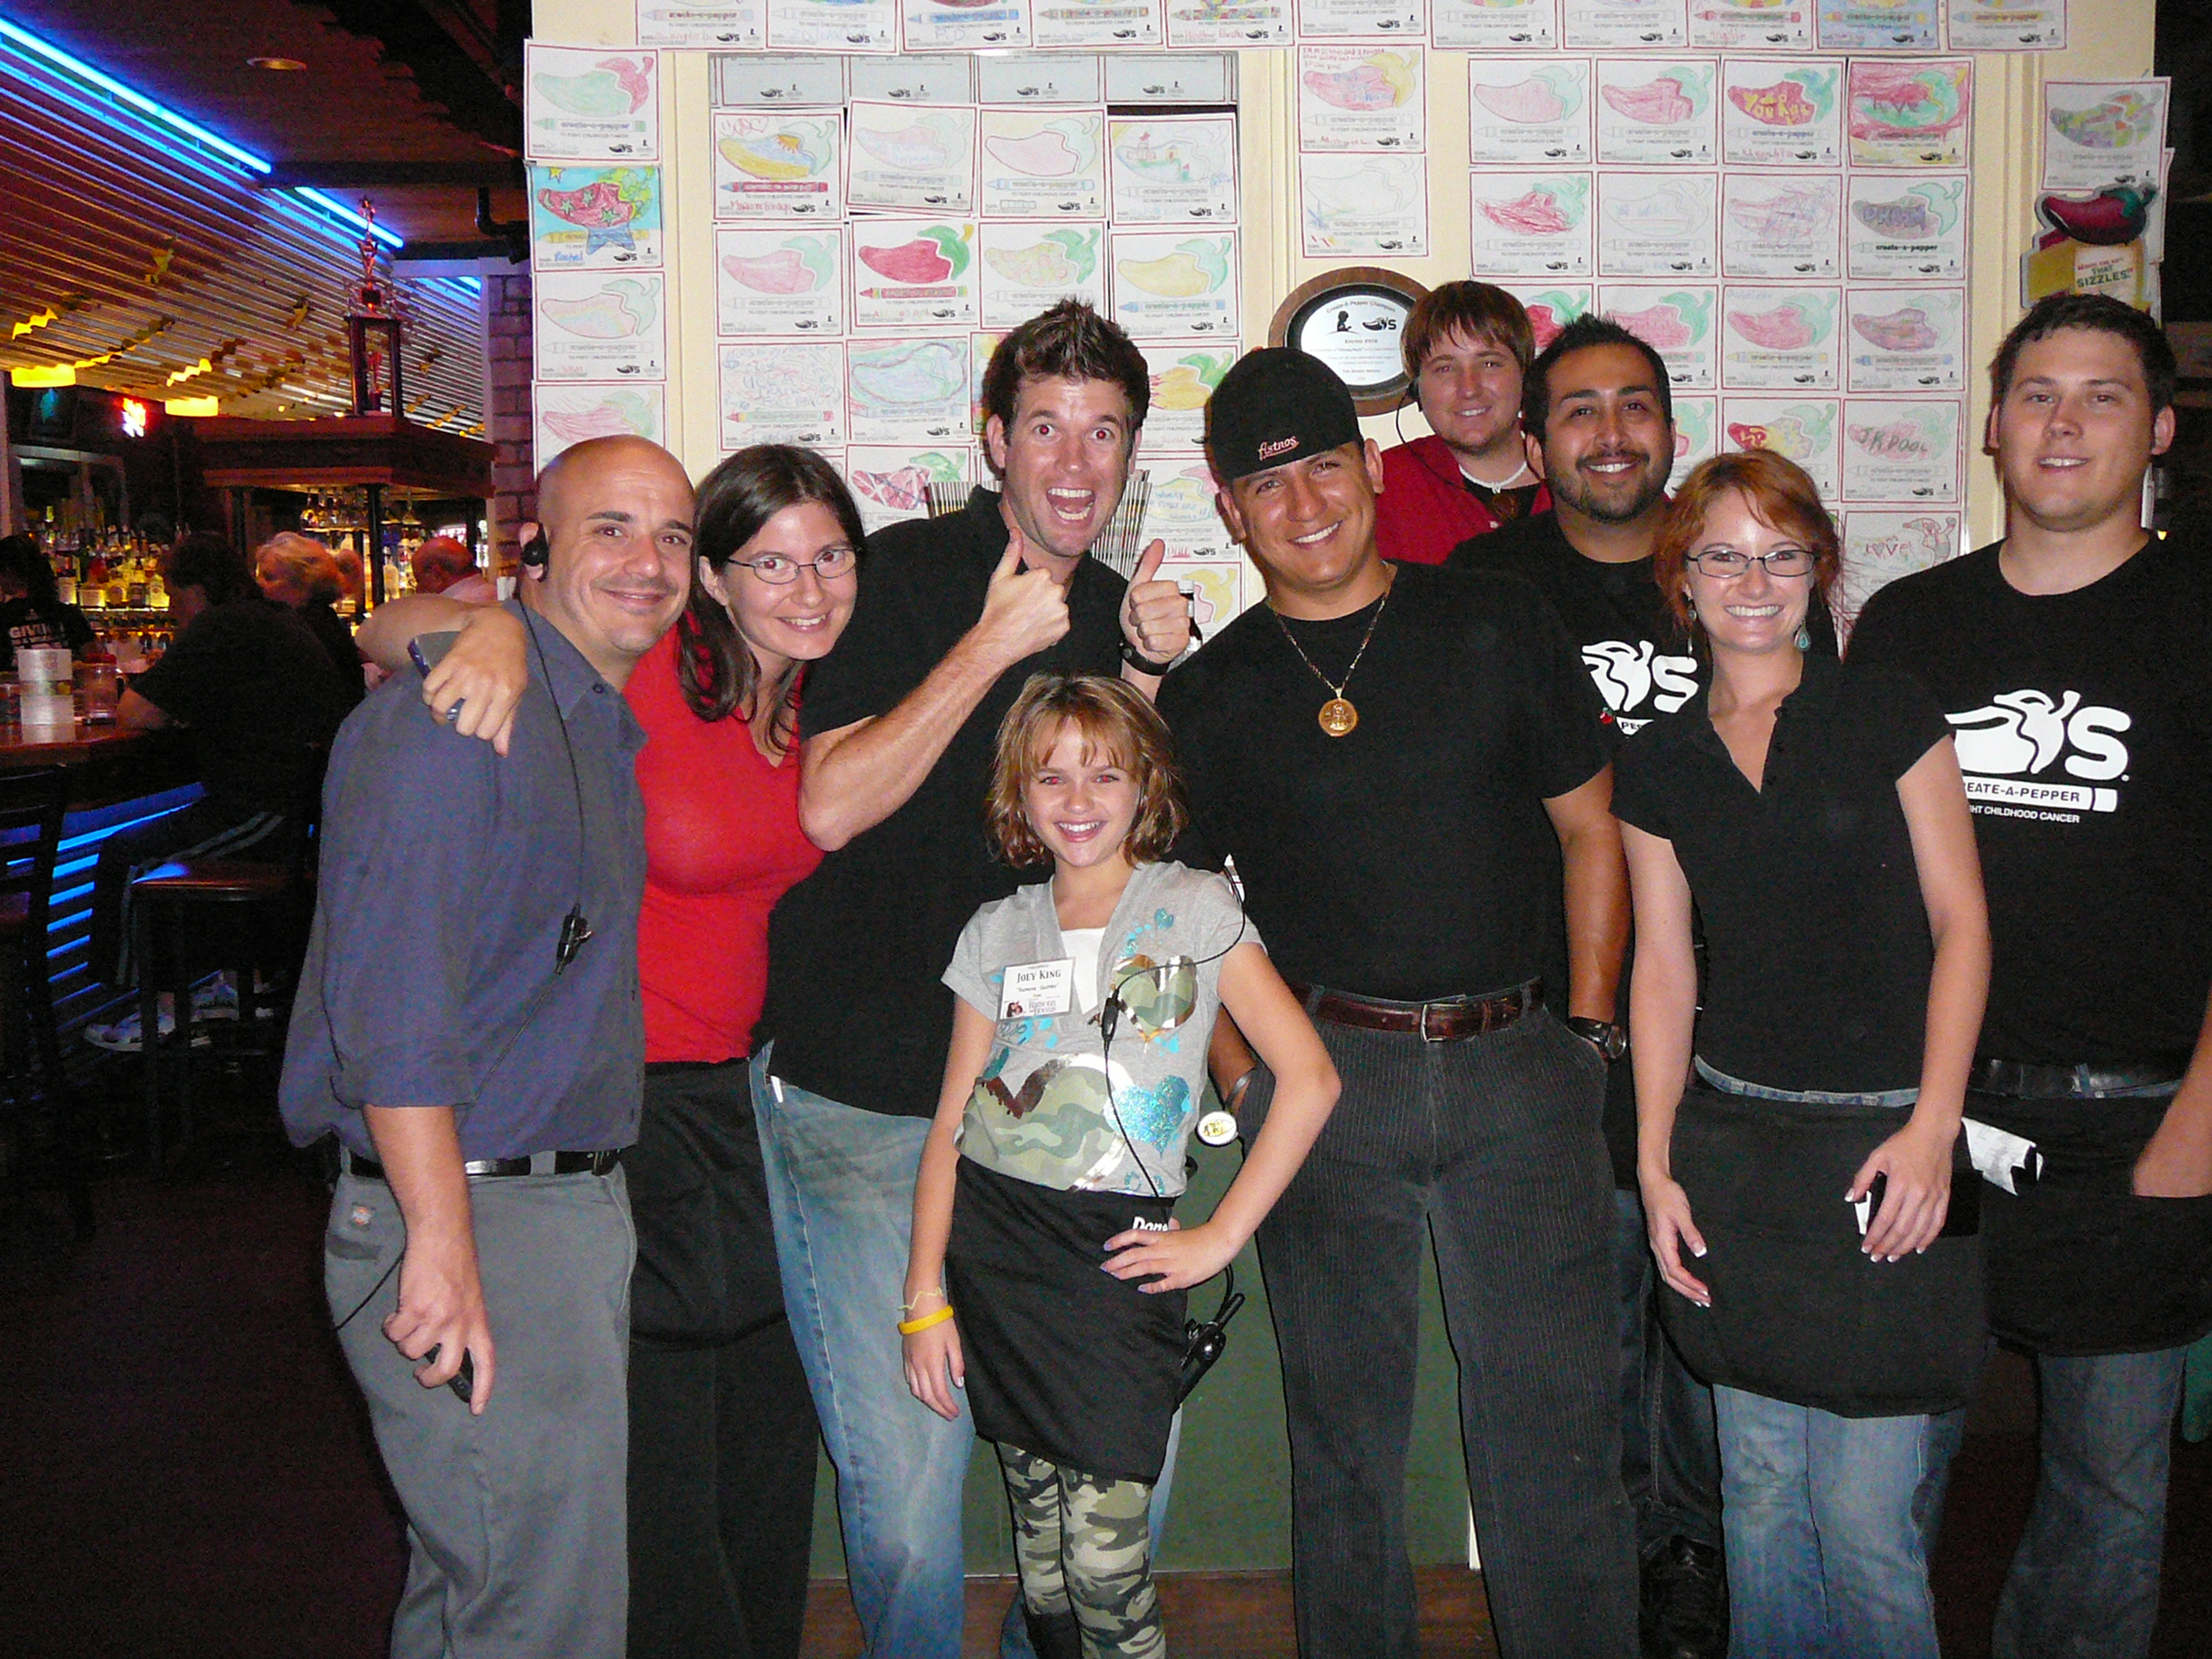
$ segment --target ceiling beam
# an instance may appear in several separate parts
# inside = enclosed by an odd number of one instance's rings
[[[445,264],[495,259],[510,264],[521,263],[515,256],[513,244],[503,238],[445,241],[410,240],[393,255],[395,267],[412,264]]]
[[[255,188],[271,189],[305,188],[346,189],[409,186],[521,188],[525,181],[520,162],[502,156],[486,156],[483,160],[470,162],[410,161],[278,161],[268,175],[256,176],[250,181]]]

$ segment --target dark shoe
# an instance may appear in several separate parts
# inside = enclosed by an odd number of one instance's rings
[[[1728,1597],[1722,1557],[1719,1549],[1679,1536],[1671,1539],[1643,1562],[1641,1590],[1642,1650],[1645,1659],[1725,1659],[1728,1645]]]
[[[1071,1610],[1052,1613],[1039,1613],[1024,1603],[1023,1612],[1027,1630],[1038,1659],[1084,1659],[1079,1622]]]

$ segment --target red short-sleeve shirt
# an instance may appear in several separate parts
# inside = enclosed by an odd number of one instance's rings
[[[769,914],[785,891],[813,871],[823,856],[801,831],[798,811],[799,758],[795,749],[778,766],[761,755],[744,720],[700,721],[685,701],[677,675],[677,632],[673,629],[638,664],[626,685],[626,698],[649,739],[635,766],[645,804],[648,874],[639,917],[639,952],[648,1061],[721,1061],[746,1056],[765,994]]]

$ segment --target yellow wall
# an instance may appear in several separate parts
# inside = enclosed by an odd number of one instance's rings
[[[1984,364],[2018,313],[2017,259],[2030,239],[2040,143],[2041,87],[2046,79],[2136,78],[2151,72],[2154,17],[2152,0],[2072,0],[2069,50],[2061,54],[1982,54],[1975,64],[1972,338],[1975,360]],[[671,302],[668,406],[672,445],[696,474],[716,461],[715,342],[706,54],[666,53],[664,203],[668,222]],[[1292,54],[1276,49],[1239,54],[1245,344],[1264,344],[1267,323],[1284,295],[1331,265],[1300,257]],[[1431,257],[1398,263],[1408,274],[1432,284],[1467,272],[1465,54],[1431,51],[1428,91]],[[565,44],[622,45],[634,43],[634,0],[536,0],[533,23],[537,38]],[[1988,467],[1969,461],[1968,544],[1994,538],[2002,518]],[[1986,388],[1978,376],[1971,398],[1969,431],[1979,433],[1986,411]],[[1394,442],[1388,416],[1368,422],[1371,435]],[[1417,412],[1407,412],[1406,431],[1421,429]]]

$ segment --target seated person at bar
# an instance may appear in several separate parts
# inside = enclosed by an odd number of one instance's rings
[[[427,594],[449,594],[461,602],[492,603],[497,597],[493,582],[479,570],[474,554],[459,539],[441,534],[426,538],[413,552],[410,561],[416,592]]]
[[[1421,300],[1407,320],[1402,346],[1411,392],[1432,432],[1382,452],[1384,486],[1376,501],[1376,533],[1383,558],[1404,562],[1439,564],[1461,543],[1544,510],[1551,505],[1542,478],[1533,469],[1520,426],[1524,378],[1536,350],[1531,322],[1521,302],[1491,283],[1463,280],[1438,286]]]
[[[53,570],[34,537],[25,533],[0,539],[0,672],[12,672],[16,649],[64,646],[79,653],[95,640],[94,632],[79,607],[60,602]]]
[[[365,690],[362,662],[350,629],[334,607],[343,590],[338,563],[328,547],[315,537],[283,531],[257,550],[253,575],[266,599],[292,609],[317,640],[338,671],[348,709],[360,702]]]
[[[263,598],[242,556],[218,534],[200,532],[185,536],[164,559],[163,573],[179,631],[168,651],[121,694],[117,720],[123,728],[147,732],[178,724],[190,729],[203,796],[177,811],[122,831],[103,844],[93,898],[91,969],[113,984],[135,983],[135,966],[130,959],[130,881],[168,860],[280,858],[304,796],[309,752],[329,745],[349,706],[329,656],[293,612]],[[135,1046],[135,1030],[118,1040]]]

